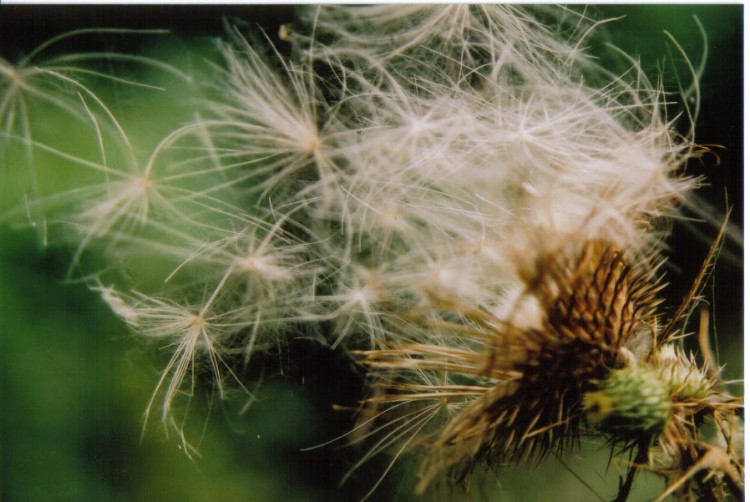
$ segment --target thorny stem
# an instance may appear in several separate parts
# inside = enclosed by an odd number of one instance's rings
[[[627,476],[624,483],[621,483],[617,497],[611,502],[626,502],[631,490],[638,469],[644,464],[648,462],[648,458],[649,440],[642,440],[639,441],[637,453],[629,468]]]

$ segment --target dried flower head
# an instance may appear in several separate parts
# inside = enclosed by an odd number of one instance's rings
[[[712,495],[706,500],[723,500],[729,493],[741,490],[741,456],[730,447],[712,451],[714,475],[703,480],[694,474],[708,466],[699,462],[709,446],[700,441],[701,424],[710,420],[728,444],[736,432],[730,430],[739,401],[720,389],[722,383],[672,344],[657,346],[660,326],[657,311],[657,294],[662,286],[656,275],[659,267],[649,260],[632,267],[622,253],[597,241],[584,244],[576,261],[570,262],[555,255],[539,257],[536,274],[525,275],[524,288],[517,301],[535,308],[512,309],[504,319],[436,297],[432,307],[414,313],[418,323],[433,329],[432,343],[393,343],[389,348],[359,352],[362,362],[371,369],[377,391],[369,400],[396,429],[413,421],[409,431],[415,434],[398,436],[412,448],[426,448],[417,492],[423,492],[435,477],[449,470],[451,479],[465,482],[477,466],[512,466],[524,461],[538,461],[551,451],[563,453],[583,435],[604,434],[618,451],[637,452],[633,467],[659,471],[671,484],[664,496],[678,489],[687,494],[693,488]],[[626,497],[632,482],[633,473],[621,487],[620,497]],[[523,321],[519,324],[518,312],[523,312]]]
[[[624,367],[643,337],[650,337],[655,318],[657,282],[653,280],[657,269],[644,262],[639,269],[628,265],[622,253],[600,242],[589,242],[581,247],[575,260],[568,259],[566,253],[546,254],[537,258],[534,270],[525,271],[522,290],[514,305],[524,304],[523,319],[518,318],[518,309],[512,308],[507,317],[502,318],[441,299],[435,303],[440,308],[453,311],[472,323],[468,326],[430,316],[420,321],[439,329],[454,332],[432,343],[398,344],[389,349],[367,351],[362,354],[365,364],[378,370],[381,377],[377,384],[390,392],[376,400],[418,403],[440,400],[462,403],[461,408],[427,440],[431,451],[425,462],[421,490],[439,472],[450,467],[463,479],[479,462],[493,464],[538,459],[552,450],[561,450],[580,434],[583,398],[596,380],[605,378],[610,368]],[[419,385],[410,393],[414,373],[432,376],[429,389]],[[469,390],[454,387],[454,380],[463,378],[476,381]]]

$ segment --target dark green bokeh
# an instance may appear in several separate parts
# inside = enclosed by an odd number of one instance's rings
[[[238,411],[247,398],[240,394],[224,403],[210,397],[210,389],[198,389],[185,426],[202,457],[187,458],[176,436],[166,436],[155,418],[150,421],[144,438],[140,439],[144,410],[167,352],[150,350],[137,342],[99,299],[83,285],[64,281],[72,250],[64,248],[41,248],[35,232],[0,227],[0,501],[92,500],[109,501],[355,500],[364,494],[384,470],[388,458],[358,471],[350,482],[339,488],[338,480],[362,453],[342,442],[306,453],[299,450],[334,438],[353,426],[350,413],[332,411],[331,404],[353,405],[362,395],[362,377],[342,357],[311,342],[298,342],[264,361],[254,361],[253,373],[267,372],[263,387],[251,389],[259,400],[242,415]],[[608,27],[609,40],[629,53],[642,55],[644,66],[654,77],[662,67],[666,83],[673,84],[668,44],[661,31],[667,29],[697,61],[702,46],[691,16],[696,12],[709,36],[709,57],[703,81],[703,100],[697,135],[698,143],[723,145],[720,167],[708,162],[690,167],[712,181],[702,196],[723,205],[725,189],[734,208],[734,223],[742,225],[742,96],[741,77],[742,5],[592,7],[596,16],[628,16]],[[278,23],[289,19],[291,8],[231,7],[231,11],[210,7],[155,7],[67,9],[48,7],[9,8],[0,6],[1,55],[9,59],[60,32],[80,26],[168,27],[176,33],[171,50],[206,46],[205,36],[221,36],[223,14],[262,23],[272,35]],[[537,471],[490,479],[471,496],[479,500],[534,500],[551,497],[559,501],[589,500],[593,496],[553,458]],[[726,371],[732,379],[742,376],[742,266],[727,259],[718,263],[713,294]],[[670,270],[669,305],[675,305],[686,292],[708,248],[678,224],[672,244],[675,270]],[[586,457],[569,461],[569,466],[608,497],[617,486],[596,481],[605,468],[606,452],[591,446]],[[182,117],[152,111],[149,128],[131,124],[148,142],[179,123]],[[403,475],[397,472],[375,493],[375,500],[410,500],[409,491],[398,484]],[[680,79],[685,79],[684,66],[671,48]],[[130,106],[145,112],[152,97]]]

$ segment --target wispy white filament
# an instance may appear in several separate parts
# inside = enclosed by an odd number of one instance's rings
[[[417,343],[438,335],[410,324],[408,313],[440,298],[492,313],[520,328],[538,323],[538,305],[524,299],[519,280],[543,255],[579,253],[583,241],[603,241],[636,259],[662,242],[660,219],[672,213],[695,183],[679,173],[691,149],[690,138],[681,141],[664,115],[665,97],[634,64],[626,74],[610,74],[583,51],[595,23],[572,11],[482,4],[304,8],[299,30],[287,36],[291,46],[268,51],[268,42],[252,43],[233,30],[220,46],[224,60],[212,78],[196,121],[173,131],[142,160],[109,109],[77,81],[58,72],[0,62],[2,137],[21,137],[29,146],[72,162],[92,176],[91,184],[37,199],[35,209],[64,208],[54,216],[73,227],[80,253],[101,242],[113,264],[126,270],[114,288],[96,285],[115,313],[142,335],[169,340],[175,351],[157,387],[164,397],[161,417],[168,420],[171,405],[195,363],[206,360],[220,383],[224,355],[257,350],[259,340],[316,332],[332,347],[384,347],[398,338]],[[71,87],[85,105],[75,116],[94,126],[101,161],[90,161],[31,140],[24,92],[67,110],[75,105],[37,87],[37,72]],[[127,267],[143,254],[169,262],[156,281],[162,289],[141,291],[138,275]],[[113,141],[126,153],[127,163],[107,153]]]

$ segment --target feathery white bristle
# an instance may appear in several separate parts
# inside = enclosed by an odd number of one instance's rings
[[[171,268],[162,274],[163,291],[126,296],[96,284],[113,311],[145,336],[172,340],[176,348],[159,386],[165,386],[164,418],[196,354],[202,354],[219,374],[222,351],[256,347],[257,337],[304,330],[303,325],[323,323],[330,346],[383,346],[396,337],[418,343],[438,335],[428,329],[417,329],[405,319],[410,311],[440,299],[489,311],[521,329],[540,325],[540,306],[521,289],[521,278],[543,255],[579,253],[583,242],[600,241],[638,257],[661,241],[655,222],[674,211],[694,184],[678,172],[691,148],[690,141],[679,141],[663,113],[665,94],[650,86],[636,65],[626,74],[612,75],[582,50],[595,23],[569,10],[557,10],[558,26],[545,25],[552,8],[480,4],[302,8],[301,23],[310,30],[287,34],[294,60],[274,51],[269,57],[234,30],[220,47],[224,66],[217,68],[195,121],[172,132],[142,161],[111,113],[90,93],[63,79],[86,98],[76,114],[97,127],[102,162],[94,162],[35,143],[36,148],[64,158],[97,177],[90,187],[39,198],[38,207],[64,208],[61,219],[71,223],[81,251],[101,242],[123,269],[138,253],[168,259]],[[0,59],[0,76],[10,83],[0,107],[4,136],[24,136],[27,118],[17,98],[24,89],[10,65]],[[130,159],[115,166],[103,145],[119,143]],[[129,269],[116,290],[130,291],[139,278]],[[180,305],[200,296],[208,303],[190,309]],[[68,110],[73,102],[49,96],[52,103]],[[28,82],[36,81],[30,66],[24,68]],[[100,132],[106,122],[117,134]]]

